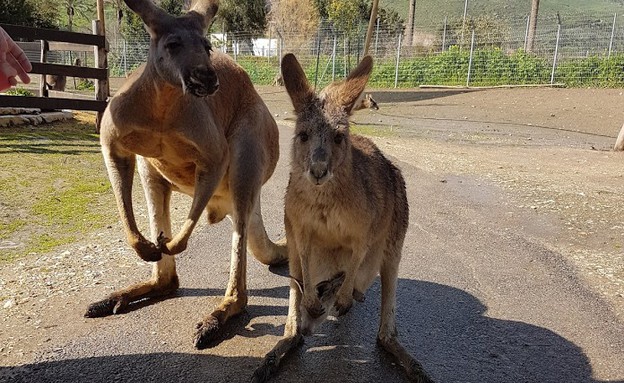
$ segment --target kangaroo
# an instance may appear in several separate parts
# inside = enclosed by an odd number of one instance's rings
[[[65,75],[46,75],[46,85],[49,90],[64,91],[66,86],[66,82],[67,80]]]
[[[353,111],[361,110],[362,109],[366,109],[379,110],[379,106],[370,93],[368,93],[358,102],[356,102],[355,107],[354,105]]]
[[[252,378],[256,382],[264,382],[274,374],[282,358],[303,340],[303,336],[311,333],[330,314],[344,315],[351,307],[354,299],[363,301],[365,292],[379,273],[381,279],[381,319],[377,338],[378,344],[397,358],[411,380],[418,382],[432,382],[421,366],[398,341],[395,321],[396,289],[401,252],[408,224],[409,214],[405,183],[400,170],[390,162],[370,140],[349,133],[349,116],[371,73],[373,62],[367,55],[343,82],[333,83],[316,96],[295,56],[289,53],[282,59],[282,70],[286,89],[292,101],[297,117],[292,147],[290,177],[285,197],[285,223],[291,281],[289,307],[283,339],[267,354]]]
[[[200,0],[195,2],[188,13],[178,17],[171,16],[149,0],[123,0],[144,22],[151,37],[147,63],[134,72],[111,100],[103,115],[101,127],[101,143],[104,159],[128,242],[142,260],[154,263],[151,279],[117,291],[88,307],[85,317],[98,317],[120,313],[132,302],[172,294],[179,286],[174,255],[186,250],[188,240],[203,211],[207,209],[208,223],[216,223],[229,216],[233,224],[230,278],[221,304],[198,324],[194,342],[199,349],[213,345],[226,321],[243,310],[247,304],[246,275],[247,247],[260,262],[270,265],[287,261],[286,244],[275,244],[267,236],[262,219],[260,201],[261,187],[272,175],[279,157],[278,128],[270,112],[254,88],[248,75],[228,56],[212,49],[204,33],[218,9],[218,0]],[[145,238],[138,228],[134,217],[131,191],[136,164],[146,196],[152,239]],[[169,208],[170,197],[173,190],[192,196],[192,204],[186,220],[177,234],[172,236]]]

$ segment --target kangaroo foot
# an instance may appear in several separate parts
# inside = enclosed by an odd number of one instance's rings
[[[280,364],[283,358],[287,356],[294,348],[302,344],[304,340],[302,334],[298,333],[296,335],[282,339],[278,343],[265,357],[261,365],[255,370],[251,380],[254,383],[264,383],[271,379],[271,377],[277,373]]]
[[[171,294],[175,292],[179,286],[179,282],[177,276],[173,276],[168,284],[156,283],[151,281],[137,284],[113,293],[104,299],[93,303],[89,305],[84,315],[86,318],[92,318],[108,316],[122,313],[130,304],[146,298],[160,298]]]
[[[395,357],[403,368],[409,381],[416,383],[435,383],[433,379],[429,376],[420,363],[412,356],[405,349],[399,342],[395,336],[386,337],[384,336],[378,336],[377,341],[378,345],[380,346]]]
[[[95,302],[89,305],[84,315],[85,317],[90,318],[102,317],[115,314],[121,313],[128,305],[130,303],[124,296],[120,295],[119,296],[111,295],[105,299],[100,301]]]
[[[211,315],[210,315],[201,322],[197,323],[196,328],[196,332],[194,340],[195,347],[200,350],[214,346],[218,342],[220,335],[221,326],[218,319]]]

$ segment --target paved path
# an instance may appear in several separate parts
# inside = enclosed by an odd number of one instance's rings
[[[468,177],[428,174],[399,158],[408,186],[411,214],[400,274],[397,316],[401,340],[438,382],[579,382],[624,381],[624,327],[599,297],[584,286],[561,256],[523,233],[528,231],[557,229],[547,216],[525,216],[519,211],[509,218],[511,209],[503,192],[495,186]],[[247,382],[261,358],[280,337],[287,310],[288,281],[285,268],[270,270],[250,258],[249,275],[250,300],[247,312],[230,328],[228,338],[214,349],[195,351],[192,342],[195,323],[218,303],[228,278],[230,229],[228,221],[216,226],[198,228],[186,253],[178,257],[181,288],[177,297],[141,307],[120,316],[88,320],[81,317],[85,303],[98,297],[80,297],[78,302],[63,302],[49,330],[70,332],[42,346],[32,363],[17,367],[0,367],[0,382]],[[317,335],[306,339],[304,346],[284,363],[276,382],[402,382],[401,370],[374,345],[379,315],[379,283],[366,292],[366,303],[356,304],[348,316],[325,324]],[[283,237],[282,209],[292,128],[282,120],[280,136],[282,156],[275,174],[263,190],[263,210],[270,237]]]

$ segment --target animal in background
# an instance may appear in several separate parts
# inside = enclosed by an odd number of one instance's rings
[[[401,252],[409,221],[409,210],[404,179],[399,169],[383,155],[370,139],[349,133],[349,116],[369,77],[373,66],[372,57],[366,56],[344,81],[330,84],[317,96],[309,85],[304,72],[294,55],[288,54],[282,59],[282,71],[287,92],[292,100],[297,118],[292,145],[290,176],[285,198],[285,223],[291,280],[289,306],[283,339],[267,354],[252,378],[256,382],[265,382],[276,372],[282,358],[303,341],[303,336],[309,334],[331,314],[339,316],[346,314],[352,306],[354,300],[364,301],[364,294],[379,274],[381,281],[381,318],[377,338],[378,344],[395,357],[403,367],[409,379],[416,382],[432,382],[418,361],[408,353],[398,340],[395,319],[396,293]]]
[[[353,109],[353,111],[364,109],[379,110],[379,106],[370,93],[367,93],[362,99],[357,102],[356,103]]]
[[[67,80],[65,75],[46,75],[46,85],[49,90],[62,91],[66,90],[65,89]]]

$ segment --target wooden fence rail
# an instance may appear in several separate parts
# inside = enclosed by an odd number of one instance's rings
[[[101,27],[98,21],[93,21],[93,29],[95,34],[78,33],[29,27],[4,24],[0,24],[13,39],[41,40],[42,53],[46,52],[49,41],[57,42],[56,46],[63,46],[72,51],[86,51],[84,45],[92,46],[95,56],[95,68],[67,65],[54,64],[43,62],[32,62],[33,69],[31,73],[42,75],[42,83],[45,84],[45,75],[59,75],[95,79],[95,97],[91,100],[51,97],[36,97],[0,95],[0,107],[22,107],[46,109],[56,109],[89,110],[98,112],[97,124],[98,128],[101,115],[106,107],[109,94],[108,72],[106,56],[107,44],[105,37],[101,32]],[[48,92],[41,91],[43,96]]]

